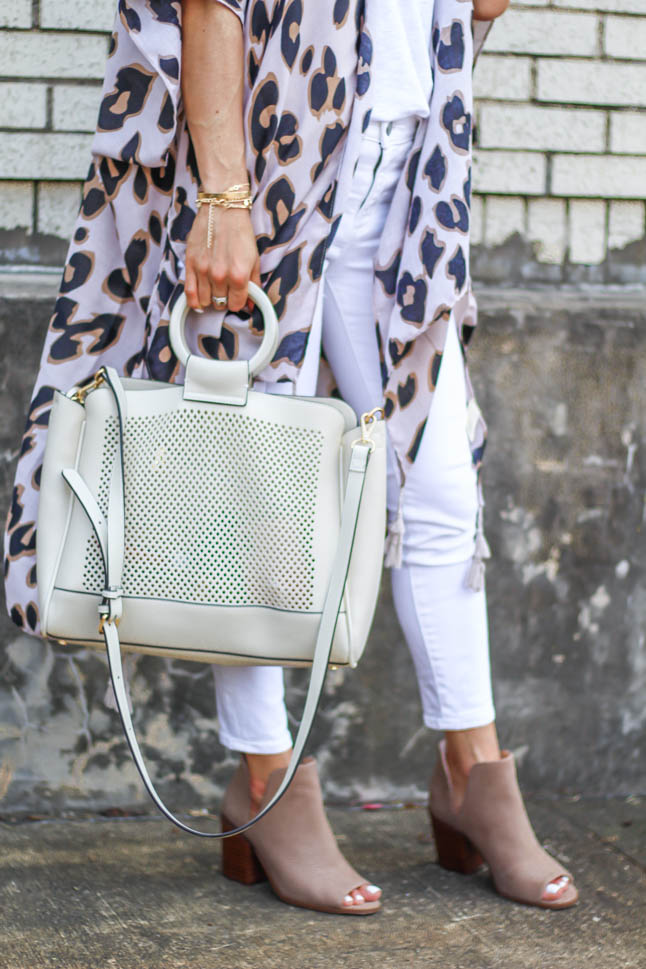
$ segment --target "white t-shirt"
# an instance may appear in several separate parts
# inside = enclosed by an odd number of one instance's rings
[[[370,21],[373,44],[373,57],[370,83],[374,86],[372,119],[390,122],[411,115],[423,118],[429,115],[428,104],[432,90],[432,75],[429,51],[430,47],[434,0],[368,0],[370,7]]]

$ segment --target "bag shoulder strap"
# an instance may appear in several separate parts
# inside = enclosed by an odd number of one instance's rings
[[[116,371],[106,367],[106,381],[115,399],[119,431],[119,441],[115,461],[107,522],[93,520],[100,514],[95,500],[87,501],[88,488],[77,488],[76,475],[64,472],[65,479],[84,509],[97,535],[106,536],[106,553],[104,557],[106,586],[99,609],[101,631],[104,637],[115,698],[126,738],[136,766],[148,793],[159,810],[182,831],[199,836],[218,839],[235,836],[245,831],[267,814],[287,791],[302,758],[319,704],[328,668],[332,646],[351,558],[366,473],[373,442],[359,440],[353,443],[345,491],[338,542],[317,636],[308,689],[301,721],[293,748],[290,762],[280,785],[268,804],[252,819],[235,829],[227,832],[206,832],[190,827],[174,815],[161,799],[149,775],[134,731],[123,674],[120,643],[117,626],[122,610],[121,574],[123,565],[124,525],[123,433],[126,415],[125,395]]]

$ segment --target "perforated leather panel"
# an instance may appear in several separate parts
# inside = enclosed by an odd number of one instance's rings
[[[323,435],[314,429],[280,425],[232,411],[185,409],[160,415],[129,418],[125,436],[126,523],[123,586],[125,595],[237,606],[258,605],[303,611],[313,608],[314,580],[313,534]],[[103,514],[107,513],[109,483],[117,440],[116,419],[107,420],[98,499]],[[103,573],[98,542],[93,534],[87,542],[83,580],[84,591],[99,593],[103,586]]]

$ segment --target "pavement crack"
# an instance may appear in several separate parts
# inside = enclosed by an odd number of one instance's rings
[[[646,874],[646,865],[629,853],[620,847],[612,840],[608,836],[604,836],[584,821],[580,821],[575,827],[579,826],[584,830],[591,835],[600,843],[609,848],[618,856],[626,860],[644,874]],[[571,825],[573,825],[572,819],[567,813],[560,810],[556,802],[552,802],[551,808],[558,816]]]

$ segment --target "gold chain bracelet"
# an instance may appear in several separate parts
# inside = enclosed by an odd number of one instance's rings
[[[250,210],[252,206],[252,198],[249,184],[232,185],[222,193],[216,193],[198,192],[196,202],[198,209],[203,205],[209,205],[207,237],[207,248],[212,248],[213,236],[213,211],[215,207],[229,209],[233,208]]]

